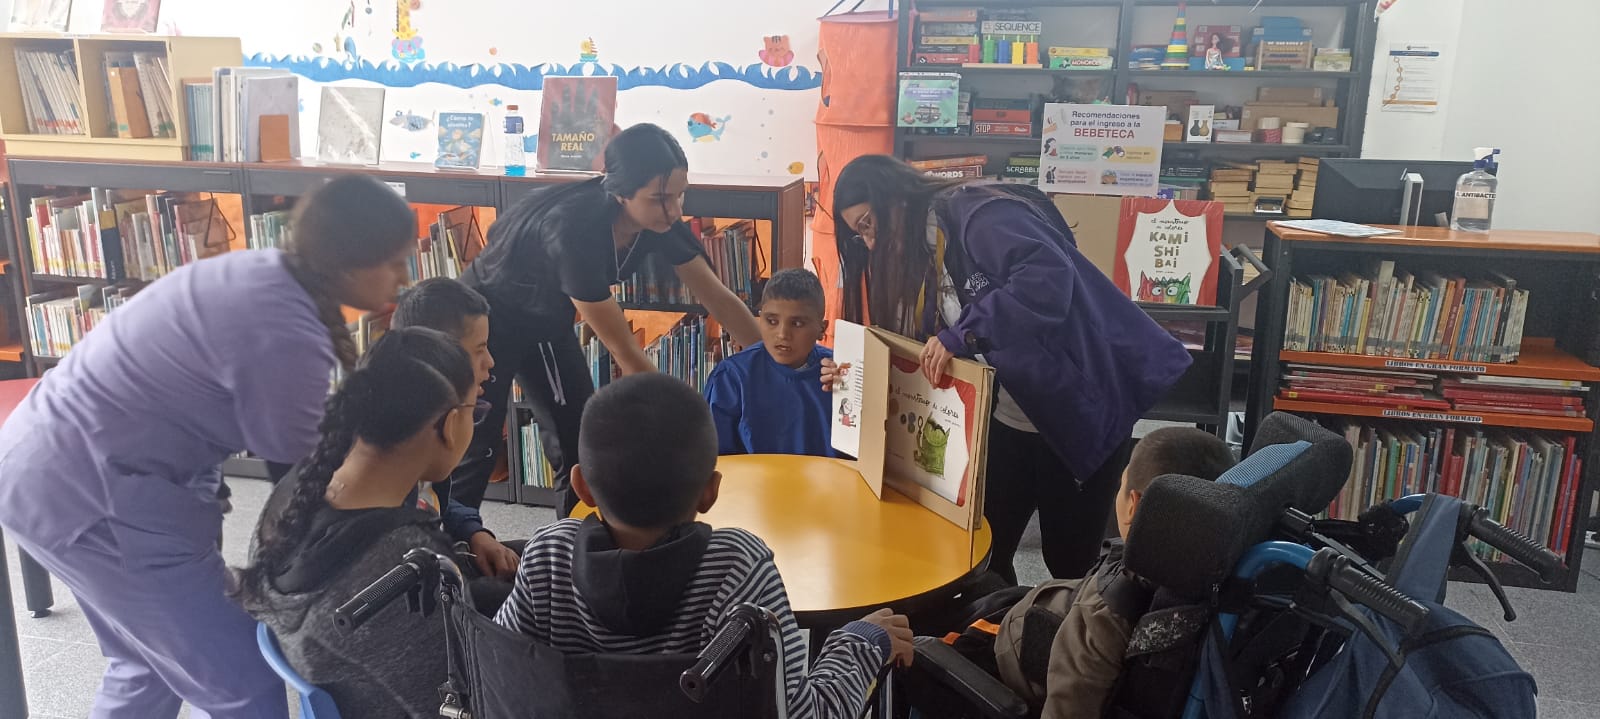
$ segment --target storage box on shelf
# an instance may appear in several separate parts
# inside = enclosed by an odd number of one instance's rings
[[[341,174],[368,174],[386,182],[419,209],[419,231],[460,232],[485,232],[492,216],[540,186],[584,179],[563,174],[508,178],[487,170],[476,172],[445,172],[417,163],[386,163],[373,167],[326,166],[311,162],[252,164],[167,161],[125,161],[117,157],[100,160],[22,156],[14,151],[8,161],[11,182],[7,203],[18,210],[5,229],[17,235],[5,246],[20,261],[7,267],[2,280],[13,282],[19,304],[24,296],[79,286],[121,294],[133,291],[138,282],[110,277],[39,272],[27,233],[32,200],[45,197],[90,197],[90,188],[135,194],[188,193],[201,198],[218,198],[230,229],[228,247],[236,252],[274,243],[265,233],[273,213],[291,209],[295,198]],[[686,214],[727,219],[726,227],[748,219],[761,224],[762,268],[779,269],[803,265],[804,191],[800,178],[692,175],[685,203]],[[491,484],[489,497],[549,505],[550,493],[529,490],[524,497],[520,481]],[[692,304],[638,304],[629,309],[663,314],[669,329],[675,315],[701,315],[705,310]],[[419,276],[448,275],[460,257],[433,257],[442,265],[426,261],[419,247]],[[249,458],[234,458],[224,468],[230,475],[265,476],[264,464]],[[58,359],[16,346],[16,358],[31,360],[31,373],[36,376]],[[27,328],[20,305],[4,318],[11,326]],[[522,430],[511,433],[513,456],[520,456]],[[454,218],[451,213],[458,208],[474,208],[471,217]],[[756,278],[746,276],[740,286],[752,293]],[[666,351],[664,362],[678,361],[680,355]],[[0,363],[5,361],[7,348],[0,345]],[[174,266],[192,258],[175,258]]]
[[[1399,234],[1356,240],[1288,229],[1269,223],[1262,257],[1274,272],[1258,307],[1246,440],[1266,413],[1280,409],[1306,415],[1347,432],[1359,451],[1345,505],[1421,490],[1452,492],[1488,508],[1499,519],[1565,555],[1569,570],[1555,588],[1576,591],[1594,476],[1596,398],[1600,395],[1600,359],[1586,349],[1598,317],[1585,303],[1600,269],[1600,234],[1509,231],[1460,233],[1438,228],[1399,228]],[[1542,587],[1532,572],[1512,563],[1495,561],[1490,567],[1509,585]],[[1310,298],[1312,284],[1322,292]]]
[[[66,158],[182,161],[186,158],[183,138],[188,137],[181,80],[190,77],[210,77],[214,67],[238,65],[242,56],[239,38],[176,36],[98,35],[62,35],[27,33],[0,33],[0,55],[7,69],[0,70],[0,133],[11,156],[42,156]],[[138,72],[143,78],[164,77],[164,83],[147,80],[142,94],[152,103],[158,99],[151,93],[160,93],[165,107],[180,109],[171,114],[169,131],[150,137],[119,137],[106,60],[108,53],[160,59],[160,75],[152,74],[142,62]],[[42,94],[23,78],[36,71],[53,73],[49,92]],[[60,62],[42,66],[19,58],[18,51],[42,53],[35,57],[60,58]],[[71,110],[58,118],[37,107],[52,100]],[[49,132],[39,121],[50,123]]]

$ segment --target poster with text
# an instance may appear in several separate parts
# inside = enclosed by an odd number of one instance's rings
[[[972,383],[957,379],[946,373],[936,386],[926,379],[917,360],[896,354],[890,357],[888,415],[886,450],[887,475],[900,479],[909,479],[957,506],[966,504],[972,452],[969,441],[974,429],[976,389]]]
[[[1433,44],[1414,44],[1392,43],[1389,50],[1381,108],[1387,112],[1437,112],[1440,102],[1443,77],[1448,68],[1442,64],[1443,47]]]
[[[1118,226],[1118,239],[1113,276],[1114,283],[1134,301],[1160,304],[1215,305],[1217,289],[1216,265],[1222,248],[1223,205],[1217,202],[1174,200],[1151,198],[1124,198]]]
[[[835,323],[835,340],[833,349],[836,377],[832,393],[832,412],[831,445],[837,452],[852,457],[860,457],[861,423],[861,411],[864,396],[865,330],[863,326],[841,320]]]
[[[1052,193],[1153,196],[1158,189],[1166,108],[1118,105],[1045,104],[1041,152],[1040,189]]]

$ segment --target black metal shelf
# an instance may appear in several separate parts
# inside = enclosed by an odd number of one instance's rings
[[[42,273],[32,273],[29,278],[35,283],[67,284],[104,286],[123,283],[123,280],[111,281],[104,278],[88,277]]]
[[[1166,77],[1188,79],[1283,79],[1287,78],[1298,79],[1350,79],[1358,76],[1354,71],[1327,72],[1303,70],[1208,71],[1202,70],[1163,70],[1133,69],[1126,72],[1133,78],[1145,78]]]
[[[1324,144],[1242,143],[1234,143],[1166,142],[1163,151],[1172,151],[1193,150],[1201,152],[1244,152],[1259,154],[1312,155],[1337,154],[1345,154],[1351,152],[1352,148],[1344,144]]]
[[[975,66],[944,64],[914,64],[901,67],[898,72],[949,72],[965,74],[1038,76],[1052,77],[1056,75],[1067,74],[1082,76],[1110,76],[1116,73],[1116,69],[1091,69],[1041,68],[1022,66],[1003,66],[991,65]]]
[[[1234,317],[1227,307],[1209,307],[1194,305],[1163,304],[1143,302],[1135,303],[1148,315],[1158,322],[1187,321],[1216,322],[1227,323]]]
[[[698,304],[634,302],[618,302],[619,306],[624,310],[626,310],[705,315],[709,314],[707,309]]]
[[[1039,137],[967,135],[940,135],[906,134],[899,139],[909,142],[955,142],[1024,145],[1038,146],[1041,141]]]

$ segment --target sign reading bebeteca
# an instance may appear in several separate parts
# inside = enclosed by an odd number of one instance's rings
[[[1048,193],[1155,196],[1159,187],[1165,109],[1161,107],[1091,104],[1050,103],[1044,106],[1039,188]]]

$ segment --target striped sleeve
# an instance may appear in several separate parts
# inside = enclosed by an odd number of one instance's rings
[[[744,602],[751,602],[771,610],[778,618],[782,640],[788,714],[793,719],[854,719],[861,715],[869,692],[880,668],[888,658],[874,642],[858,634],[841,629],[831,633],[822,647],[815,666],[806,672],[807,655],[804,636],[794,616],[780,575],[767,548],[761,544],[764,555],[751,569],[746,579],[730,598],[726,606],[731,607]]]

